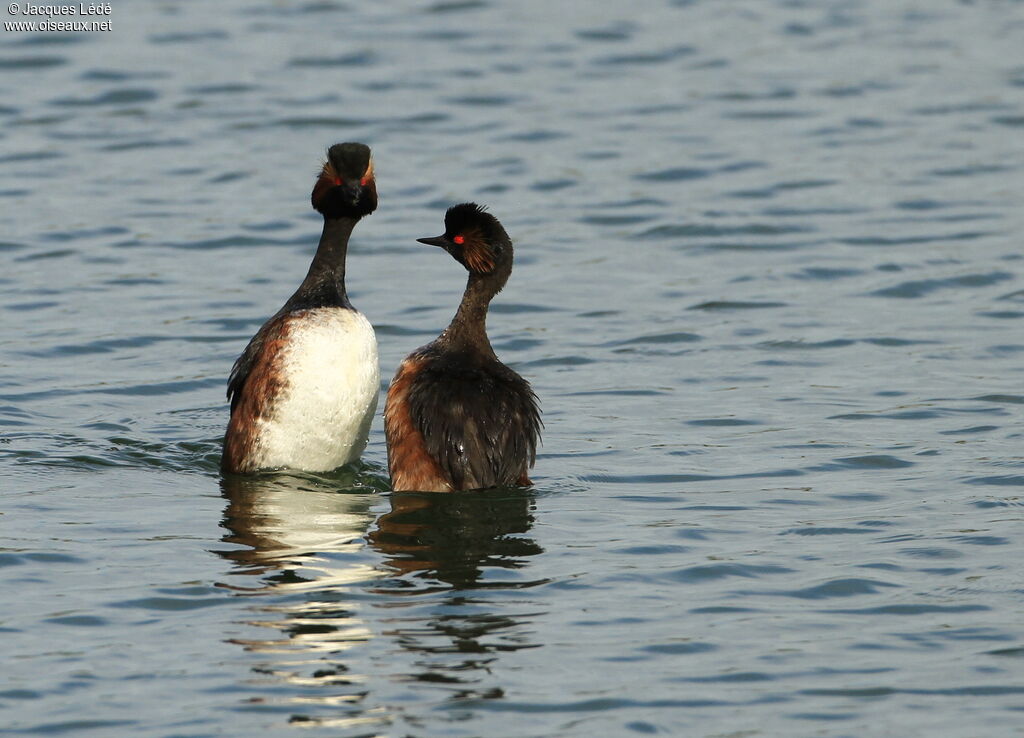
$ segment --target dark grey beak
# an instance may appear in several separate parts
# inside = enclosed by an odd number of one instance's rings
[[[345,183],[341,187],[345,201],[354,206],[358,204],[362,190],[361,186],[357,183]]]
[[[436,237],[416,239],[418,242],[429,245],[437,246],[443,248],[447,248],[449,241],[444,235]]]

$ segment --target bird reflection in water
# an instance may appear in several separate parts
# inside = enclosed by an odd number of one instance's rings
[[[345,727],[385,725],[390,722],[383,710],[367,710],[363,704],[366,696],[365,677],[352,671],[347,652],[370,641],[373,636],[351,594],[357,586],[381,576],[365,546],[364,536],[374,517],[369,507],[379,500],[375,490],[367,489],[365,493],[340,493],[335,490],[354,486],[350,479],[283,474],[226,477],[220,483],[227,504],[222,525],[229,531],[221,540],[239,547],[217,553],[234,563],[230,583],[221,584],[243,596],[254,596],[254,618],[245,624],[271,632],[264,638],[235,637],[229,640],[264,658],[251,669],[263,677],[247,683],[263,696],[254,695],[247,701],[251,709],[280,710],[283,702],[294,724]],[[238,577],[259,577],[251,583],[238,583]]]
[[[393,493],[390,498],[391,511],[378,517],[376,529],[369,534],[370,543],[385,556],[385,564],[404,574],[417,574],[425,580],[435,578],[457,590],[480,586],[483,570],[490,567],[517,569],[525,565],[524,558],[542,552],[541,548],[531,539],[524,536],[532,526],[533,494],[520,489],[498,489],[461,493]]]
[[[500,685],[483,683],[491,677],[491,665],[502,652],[540,646],[529,639],[527,624],[533,612],[509,612],[501,593],[536,586],[544,581],[521,577],[517,571],[527,566],[527,558],[543,551],[527,534],[533,523],[534,494],[524,489],[497,489],[460,493],[393,493],[390,498],[391,511],[380,516],[368,539],[397,576],[377,582],[374,590],[385,598],[391,615],[380,619],[383,634],[392,638],[414,657],[404,680],[448,685],[453,699],[502,697]]]
[[[533,522],[534,496],[530,490],[508,489],[446,494],[393,493],[387,498],[390,509],[375,520],[371,507],[384,502],[375,488],[354,493],[352,481],[366,484],[368,475],[355,479],[279,474],[253,477],[224,477],[221,487],[227,502],[223,525],[229,531],[223,540],[239,547],[217,553],[234,563],[228,587],[242,596],[259,597],[248,625],[277,631],[266,638],[231,638],[248,651],[267,657],[252,670],[269,678],[250,685],[267,693],[248,702],[278,711],[286,703],[296,724],[360,729],[386,726],[396,719],[382,678],[394,688],[416,684],[432,689],[445,689],[445,699],[496,698],[504,694],[491,675],[494,661],[504,652],[541,645],[530,640],[528,624],[534,613],[520,611],[522,598],[516,594],[514,612],[505,593],[544,583],[521,575],[530,557],[543,551],[528,535]],[[383,674],[377,672],[380,639],[397,646]],[[253,584],[238,582],[239,577],[259,577]],[[279,685],[290,687],[287,697],[280,693]]]

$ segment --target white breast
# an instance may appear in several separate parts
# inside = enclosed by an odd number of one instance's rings
[[[259,468],[284,467],[312,471],[328,471],[357,459],[365,447],[379,396],[379,364],[375,334],[369,321],[358,311],[340,308],[318,308],[302,312],[290,320],[286,346],[281,360],[282,390],[273,402],[270,414],[258,420],[259,430],[254,450]]]

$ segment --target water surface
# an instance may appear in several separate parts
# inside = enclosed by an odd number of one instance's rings
[[[515,2],[226,2],[114,3],[111,33],[4,33],[0,39],[0,253],[0,449],[3,678],[0,682],[0,735],[169,736],[592,736],[1013,736],[1024,722],[1024,626],[1021,619],[1023,341],[1024,19],[1019,2],[733,2],[567,3]],[[375,149],[381,208],[357,228],[349,264],[350,295],[377,328],[385,379],[408,351],[432,339],[452,315],[465,278],[458,266],[413,239],[439,233],[444,207],[468,198],[489,205],[517,241],[517,267],[488,321],[496,351],[535,385],[547,425],[532,489],[441,496],[389,493],[380,418],[362,465],[330,474],[221,479],[218,470],[226,373],[250,336],[303,277],[320,230],[307,198],[324,147],[339,140],[364,140]]]

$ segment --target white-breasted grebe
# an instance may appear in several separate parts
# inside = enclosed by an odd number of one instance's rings
[[[326,472],[357,459],[364,449],[379,397],[379,368],[376,338],[370,322],[350,304],[345,287],[346,257],[350,235],[360,219],[377,209],[377,194],[370,148],[358,142],[332,145],[312,192],[312,205],[325,219],[318,247],[305,279],[283,307],[261,327],[233,366],[228,383],[231,415],[224,442],[221,470],[234,473],[279,468]]]

